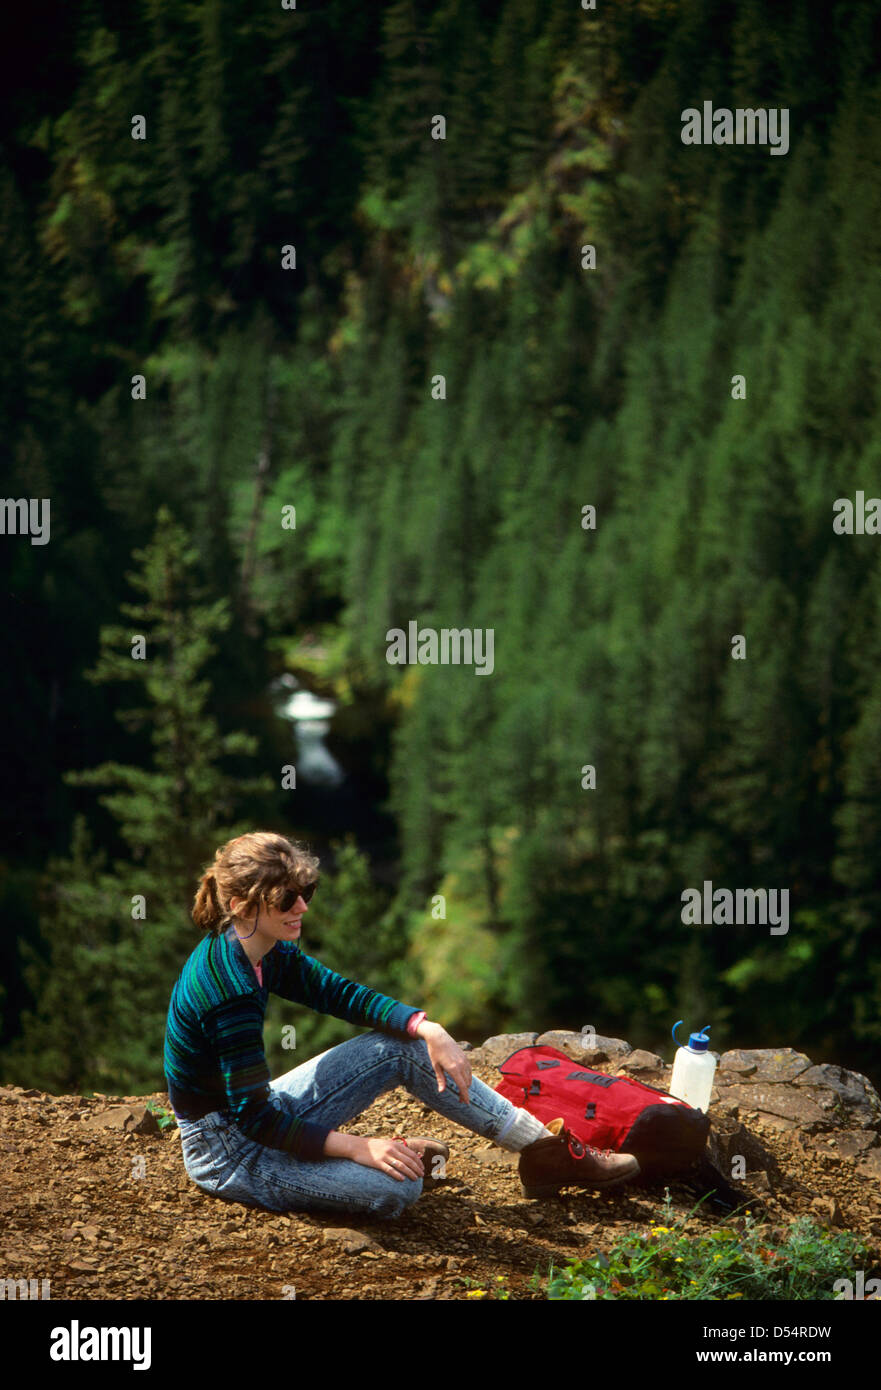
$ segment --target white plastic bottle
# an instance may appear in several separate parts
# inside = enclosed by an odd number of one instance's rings
[[[709,1036],[709,1024],[698,1033],[690,1033],[688,1046],[680,1045],[675,1056],[669,1094],[706,1113],[709,1107],[717,1059],[708,1052]],[[673,1026],[672,1035],[677,1043],[676,1030],[683,1023],[681,1019]]]

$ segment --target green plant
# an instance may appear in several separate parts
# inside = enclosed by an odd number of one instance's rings
[[[468,1298],[501,1301],[509,1301],[515,1296],[507,1285],[507,1277],[503,1274],[481,1280],[476,1280],[468,1276],[457,1276],[452,1282],[469,1290]],[[526,1286],[530,1294],[537,1296],[542,1294],[542,1273],[537,1265]]]
[[[146,1102],[146,1108],[157,1117],[157,1121],[161,1131],[176,1125],[175,1114],[151,1099]]]
[[[500,1301],[509,1300],[513,1296],[507,1286],[506,1276],[497,1275],[492,1278],[476,1280],[468,1276],[457,1276],[452,1282],[459,1285],[468,1290],[466,1296],[470,1298]]]
[[[784,1234],[771,1231],[747,1209],[742,1216],[736,1213],[708,1234],[696,1236],[684,1230],[685,1219],[675,1220],[668,1188],[660,1222],[651,1226],[649,1233],[629,1232],[618,1239],[608,1253],[601,1251],[587,1260],[575,1260],[555,1272],[551,1265],[545,1294],[552,1300],[625,1299],[690,1300],[706,1299],[805,1300],[834,1301],[833,1282],[870,1254],[858,1235],[849,1231],[834,1235],[801,1216]]]

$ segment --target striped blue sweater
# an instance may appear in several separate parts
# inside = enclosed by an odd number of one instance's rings
[[[302,952],[298,942],[279,942],[262,958],[262,987],[232,925],[217,936],[206,936],[188,958],[172,990],[165,1033],[164,1070],[171,1104],[179,1118],[191,1120],[216,1110],[224,1111],[250,1139],[269,1147],[284,1150],[303,1160],[319,1159],[330,1128],[297,1116],[294,1099],[269,1090],[270,1075],[263,1047],[263,1025],[269,992],[322,1013],[408,1040],[407,1022],[418,1010],[347,979]]]

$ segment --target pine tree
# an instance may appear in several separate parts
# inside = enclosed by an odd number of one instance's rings
[[[208,712],[211,690],[198,673],[215,651],[212,634],[224,631],[230,620],[227,599],[206,603],[193,576],[198,552],[163,505],[151,544],[133,553],[141,568],[127,576],[143,601],[120,606],[129,623],[102,627],[99,659],[86,677],[94,684],[129,682],[141,688],[144,704],[116,711],[127,731],[150,730],[151,767],[110,762],[65,776],[71,786],[111,788],[99,799],[112,818],[126,854],[110,866],[82,817],[75,826],[69,856],[51,861],[47,869],[41,925],[49,960],[29,959],[28,978],[37,1003],[25,1018],[22,1038],[5,1059],[21,1073],[67,1089],[91,1086],[122,1091],[162,1086],[162,1037],[171,985],[195,942],[188,910],[200,871],[218,843],[245,829],[228,824],[241,798],[271,792],[270,779],[241,777],[221,770],[220,760],[254,753],[256,739],[242,732],[221,734]],[[145,659],[136,659],[133,643],[143,638]]]

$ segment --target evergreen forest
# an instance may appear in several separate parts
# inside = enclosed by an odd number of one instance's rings
[[[6,524],[0,543],[3,612],[0,1065],[5,1080],[52,1090],[139,1093],[163,1088],[162,1038],[170,988],[200,936],[188,913],[201,872],[223,840],[251,829],[280,829],[321,855],[322,880],[304,927],[304,948],[340,972],[427,1011],[458,1039],[584,1025],[672,1057],[671,1025],[710,1026],[712,1048],[788,1046],[876,1077],[881,1071],[881,540],[870,500],[881,491],[881,6],[877,0],[596,0],[320,0],[287,6],[250,0],[50,0],[7,17],[0,96],[0,409]],[[789,147],[682,142],[682,112],[712,106],[788,111]],[[389,632],[411,626],[494,634],[493,666],[388,661]],[[683,893],[704,887],[787,892],[788,926],[683,920]],[[352,1025],[272,1001],[266,1054],[278,1070],[352,1035]],[[297,689],[333,707],[325,742],[340,778],[289,777],[300,747],[277,694]],[[15,499],[51,499],[47,542],[14,528]],[[280,1046],[285,1022],[297,1028],[295,1061]],[[860,519],[843,530],[839,499]]]

